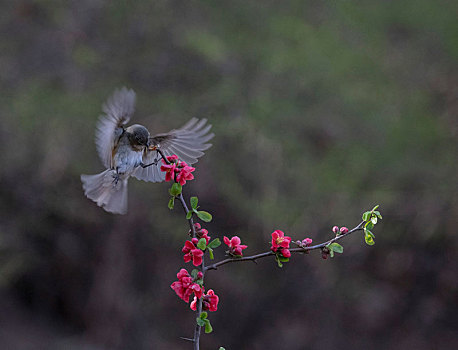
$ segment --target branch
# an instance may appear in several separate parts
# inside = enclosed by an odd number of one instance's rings
[[[290,253],[302,253],[307,252],[311,250],[321,249],[326,246],[347,236],[356,231],[363,230],[363,226],[366,221],[362,221],[361,223],[354,228],[348,231],[347,233],[339,235],[327,241],[320,244],[308,247],[301,247],[289,249]],[[215,263],[204,267],[203,272],[210,270],[216,270],[220,266],[230,263],[236,262],[251,261],[256,262],[256,260],[262,258],[277,254],[271,251],[262,253],[251,256],[249,256],[238,258],[229,258]]]

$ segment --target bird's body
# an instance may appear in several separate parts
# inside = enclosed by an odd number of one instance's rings
[[[96,145],[100,158],[107,169],[100,174],[92,175],[81,175],[85,195],[107,211],[124,215],[127,211],[127,184],[130,175],[144,181],[159,182],[165,179],[164,173],[160,171],[161,159],[158,149],[166,156],[176,154],[180,159],[190,164],[197,162],[197,158],[203,155],[203,151],[209,148],[212,144],[206,144],[214,135],[209,132],[211,125],[206,125],[206,119],[199,120],[194,118],[181,128],[151,137],[149,132],[144,126],[136,124],[123,128],[134,112],[135,100],[135,92],[124,88],[115,92],[105,105],[103,109],[106,114],[100,117],[96,133]]]

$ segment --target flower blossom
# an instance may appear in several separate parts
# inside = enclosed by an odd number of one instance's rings
[[[174,155],[166,157],[169,163],[169,165],[163,158],[162,161],[163,165],[161,165],[161,171],[166,172],[165,181],[170,181],[174,180],[174,176],[176,171],[176,167],[179,161],[178,156]]]
[[[187,181],[194,179],[194,175],[190,173],[196,170],[195,169],[194,167],[188,166],[186,162],[180,162],[178,167],[180,168],[178,173],[176,177],[176,181],[182,185],[182,186],[186,184],[186,180]]]
[[[189,303],[189,298],[193,292],[197,298],[201,298],[204,291],[203,288],[199,284],[195,283],[193,278],[191,277],[186,269],[181,269],[177,275],[178,281],[172,282],[171,287],[181,299],[187,303]],[[198,277],[199,280],[199,276]]]
[[[202,305],[202,309],[205,311],[217,311],[218,301],[219,303],[219,297],[216,295],[212,289],[209,289],[207,293],[203,296]],[[198,298],[194,297],[193,301],[191,302],[190,307],[192,310],[196,311]]]
[[[200,223],[194,223],[194,227],[196,234],[197,239],[204,238],[206,239],[206,244],[208,245],[209,242],[211,238],[212,237],[208,236],[208,230],[205,229],[201,227]],[[189,234],[190,235],[192,236],[192,232],[190,229]]]
[[[272,233],[272,243],[271,250],[276,253],[277,251],[281,253],[283,257],[288,258],[291,256],[291,252],[289,250],[289,245],[291,241],[291,237],[285,236],[283,231],[279,230],[277,230]]]
[[[203,251],[196,247],[195,245],[198,241],[196,237],[191,241],[186,241],[184,247],[182,248],[182,252],[185,253],[184,258],[184,262],[188,262],[192,260],[194,266],[198,266],[202,264]]]
[[[247,245],[241,245],[241,241],[239,237],[237,236],[233,236],[229,241],[229,237],[224,236],[224,242],[229,248],[229,254],[236,256],[241,256],[243,255],[242,250],[247,248]]]

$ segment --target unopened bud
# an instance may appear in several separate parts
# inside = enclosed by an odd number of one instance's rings
[[[197,279],[202,279],[203,278],[203,274],[200,270],[197,275]]]
[[[349,231],[347,227],[341,227],[340,229],[340,233],[343,234],[349,233],[347,232]]]
[[[332,231],[336,234],[338,234],[339,230],[339,227],[335,226],[332,228]]]

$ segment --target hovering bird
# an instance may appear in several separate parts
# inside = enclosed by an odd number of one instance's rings
[[[100,159],[107,170],[95,175],[81,175],[85,195],[107,211],[116,214],[125,214],[127,210],[127,186],[129,177],[133,176],[140,180],[152,182],[160,182],[165,180],[165,173],[160,170],[161,162],[160,151],[166,156],[176,154],[180,160],[190,164],[196,163],[198,158],[204,155],[204,151],[211,147],[207,142],[214,137],[214,133],[209,133],[211,126],[206,119],[193,118],[181,128],[172,130],[168,132],[151,136],[146,127],[136,124],[126,127],[134,112],[136,96],[133,90],[123,88],[114,92],[103,106],[104,115],[100,116],[96,130],[95,142]]]

